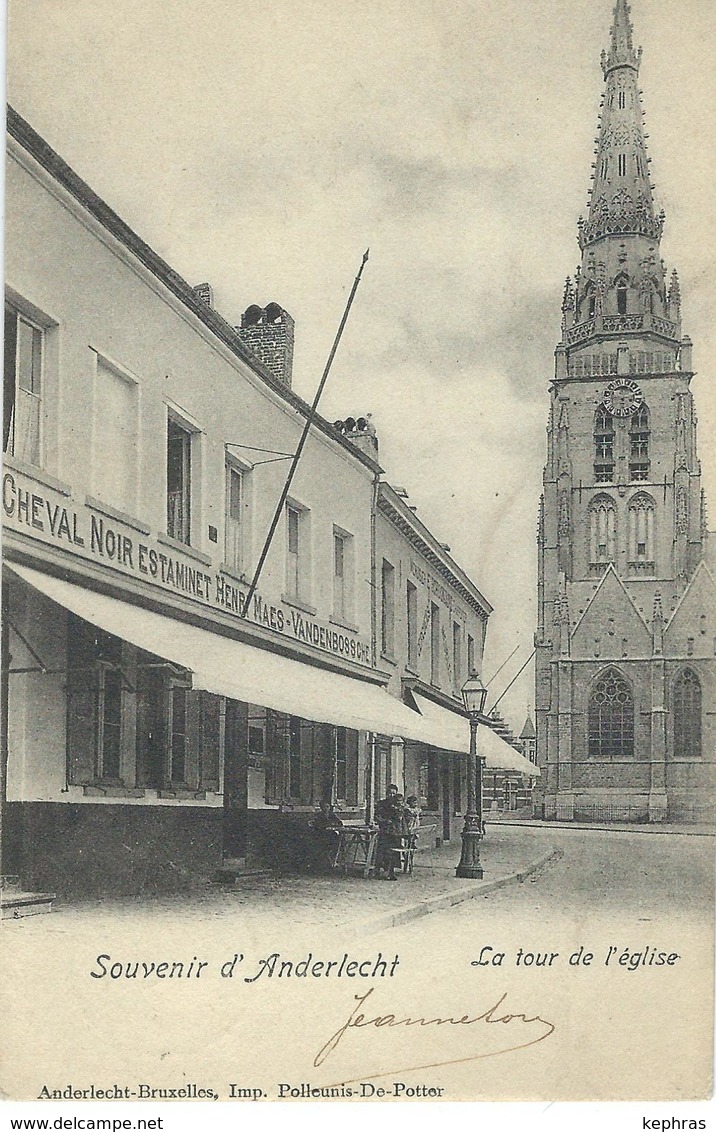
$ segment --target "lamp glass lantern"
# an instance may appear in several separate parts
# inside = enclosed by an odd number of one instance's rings
[[[488,690],[484,685],[478,672],[474,669],[469,675],[462,687],[461,692],[465,708],[470,716],[477,716],[483,713]]]

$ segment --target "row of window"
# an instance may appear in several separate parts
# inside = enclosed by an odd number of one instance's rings
[[[617,352],[596,354],[579,354],[570,359],[570,377],[609,376],[617,374]],[[676,370],[676,357],[673,351],[635,351],[629,350],[629,372],[644,374],[670,373]]]
[[[103,502],[129,514],[135,514],[137,501],[138,403],[138,384],[98,355],[94,393],[93,428],[92,493]],[[42,407],[45,330],[8,302],[5,306],[4,451],[31,465],[42,466]],[[197,432],[170,412],[167,417],[166,448],[166,533],[183,544],[191,546],[195,523],[192,513],[194,444]],[[232,459],[225,466],[225,536],[224,561],[229,570],[241,575],[247,567],[247,471]],[[306,601],[311,597],[309,510],[290,502],[285,509],[285,596]],[[354,585],[353,539],[348,532],[333,528],[333,613],[341,620],[353,619]]]
[[[620,671],[610,668],[598,676],[590,692],[588,708],[588,757],[612,759],[633,758],[635,753],[635,707],[632,689]],[[700,758],[702,754],[702,691],[698,675],[688,667],[678,674],[672,686],[673,752],[675,758]]]
[[[655,506],[653,498],[641,491],[630,500],[628,508],[628,560],[630,564],[651,573],[655,566]],[[609,495],[603,494],[592,498],[589,507],[589,563],[597,566],[616,561],[617,541],[617,511],[615,502]]]
[[[615,469],[615,432],[613,415],[602,405],[596,410],[594,422],[594,474],[596,483],[610,483],[614,481]],[[629,477],[631,481],[644,481],[648,479],[650,466],[649,453],[650,427],[649,410],[643,402],[631,416],[629,427]]]
[[[187,732],[198,705],[197,695],[189,692],[190,682],[186,674],[169,664],[130,646],[76,617],[70,616],[68,626],[67,722],[68,777],[71,784],[89,785],[95,782],[141,789],[198,789],[206,784],[199,769],[197,752],[188,748]],[[210,779],[218,781],[218,766]]]
[[[430,654],[430,680],[433,685],[440,687],[444,653],[450,666],[453,689],[459,690],[467,674],[475,668],[475,641],[472,635],[465,633],[462,625],[455,619],[452,623],[452,635],[450,652],[445,642],[440,606],[430,600],[426,610],[424,624],[419,628],[418,615],[417,587],[407,580],[404,597],[404,604],[407,639],[407,666],[416,672],[423,641],[428,639]],[[381,577],[381,650],[384,656],[392,659],[395,654],[395,632],[396,574],[394,565],[383,558]],[[465,657],[462,651],[465,639]]]
[[[68,777],[71,784],[157,789],[172,792],[219,787],[221,775],[219,763],[220,747],[235,755],[237,742],[236,705],[228,700],[222,735],[218,697],[190,691],[185,674],[72,616],[68,628],[68,676],[67,721]],[[264,798],[271,805],[283,802],[310,803],[328,793],[349,805],[359,804],[357,732],[311,723],[250,705],[246,730],[249,767],[263,773]],[[589,695],[587,724],[588,756],[605,760],[635,757],[635,709],[633,691],[620,670],[610,667],[596,678]],[[702,689],[697,673],[688,667],[678,674],[672,686],[673,750],[675,758],[699,758],[702,754]],[[421,781],[421,792],[428,796],[435,791]],[[321,779],[331,766],[332,783]]]
[[[67,747],[69,784],[128,790],[153,789],[170,794],[221,789],[221,757],[247,755],[250,768],[261,773],[263,797],[268,804],[287,802],[312,804],[329,794],[347,805],[358,805],[358,733],[344,728],[315,724],[251,705],[241,721],[243,706],[206,693],[190,691],[189,675],[71,615],[68,626]],[[333,777],[332,783],[325,780],[326,767]]]
[[[102,501],[132,514],[136,509],[138,432],[138,385],[125,374],[98,355],[93,412],[93,493]],[[5,308],[5,387],[4,450],[30,465],[41,465],[43,359],[45,330],[8,302]],[[194,525],[192,512],[195,429],[169,411],[167,418],[166,447],[166,534],[185,545],[191,545]],[[290,501],[285,507],[285,593],[288,598],[303,601],[311,600],[310,510]],[[247,492],[249,472],[232,458],[225,465],[225,566],[240,575],[247,567]],[[348,531],[333,527],[333,613],[338,619],[350,622],[354,615],[354,538]],[[382,573],[382,652],[389,657],[395,654],[395,569],[385,560]],[[408,633],[408,665],[416,667],[418,653],[417,590],[408,582],[405,598]],[[442,627],[439,607],[432,602],[429,621],[432,683],[440,684]],[[456,621],[452,627],[452,666],[454,683],[458,687],[463,675],[461,626]],[[468,670],[474,666],[474,640],[467,636]]]
[[[630,303],[629,298],[630,291],[629,278],[625,273],[615,279],[616,315],[629,316],[633,323],[605,325],[605,329],[639,329],[642,325],[642,315],[655,313],[654,309],[656,297],[663,304],[666,297],[655,278],[644,280],[638,291],[634,291],[633,295],[638,297],[638,304]],[[590,320],[595,318],[597,311],[597,291],[594,283],[589,280],[578,303],[577,318]],[[602,313],[610,314],[605,311],[603,306]],[[652,372],[648,370],[640,372]]]
[[[167,438],[167,533],[179,541],[190,544],[191,533],[191,432],[169,416]],[[309,601],[311,597],[310,510],[293,501],[285,505],[285,595],[293,600]],[[246,567],[246,480],[249,473],[228,461],[226,468],[225,545],[224,559],[228,569],[240,574]],[[333,614],[342,621],[352,619],[354,614],[354,537],[346,531],[334,526],[332,552],[333,590]]]

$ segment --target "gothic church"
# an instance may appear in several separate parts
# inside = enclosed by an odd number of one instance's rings
[[[706,516],[697,451],[691,340],[682,333],[681,293],[676,270],[669,274],[659,252],[665,214],[655,211],[638,78],[641,54],[633,45],[629,5],[617,0],[609,50],[602,53],[604,86],[587,216],[577,223],[581,262],[565,287],[547,434],[548,448],[538,532],[538,623],[536,635],[536,706],[537,760],[542,769],[540,807],[546,819],[643,822],[712,820],[716,724],[716,586],[706,561]]]

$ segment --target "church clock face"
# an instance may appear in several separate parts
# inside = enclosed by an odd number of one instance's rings
[[[632,415],[639,407],[643,400],[643,395],[637,383],[626,379],[620,379],[610,383],[604,395],[604,405],[611,414],[618,417],[624,417]]]

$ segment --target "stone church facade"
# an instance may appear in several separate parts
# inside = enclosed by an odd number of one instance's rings
[[[536,635],[536,708],[537,760],[543,772],[538,805],[546,818],[611,821],[712,821],[716,730],[716,587],[706,562],[706,513],[698,457],[691,340],[683,333],[680,286],[676,271],[668,272],[660,250],[664,214],[655,210],[638,80],[641,50],[635,50],[627,0],[616,0],[609,49],[601,55],[605,82],[587,217],[577,224],[581,262],[565,286],[547,433],[548,448],[538,530],[538,623]]]

